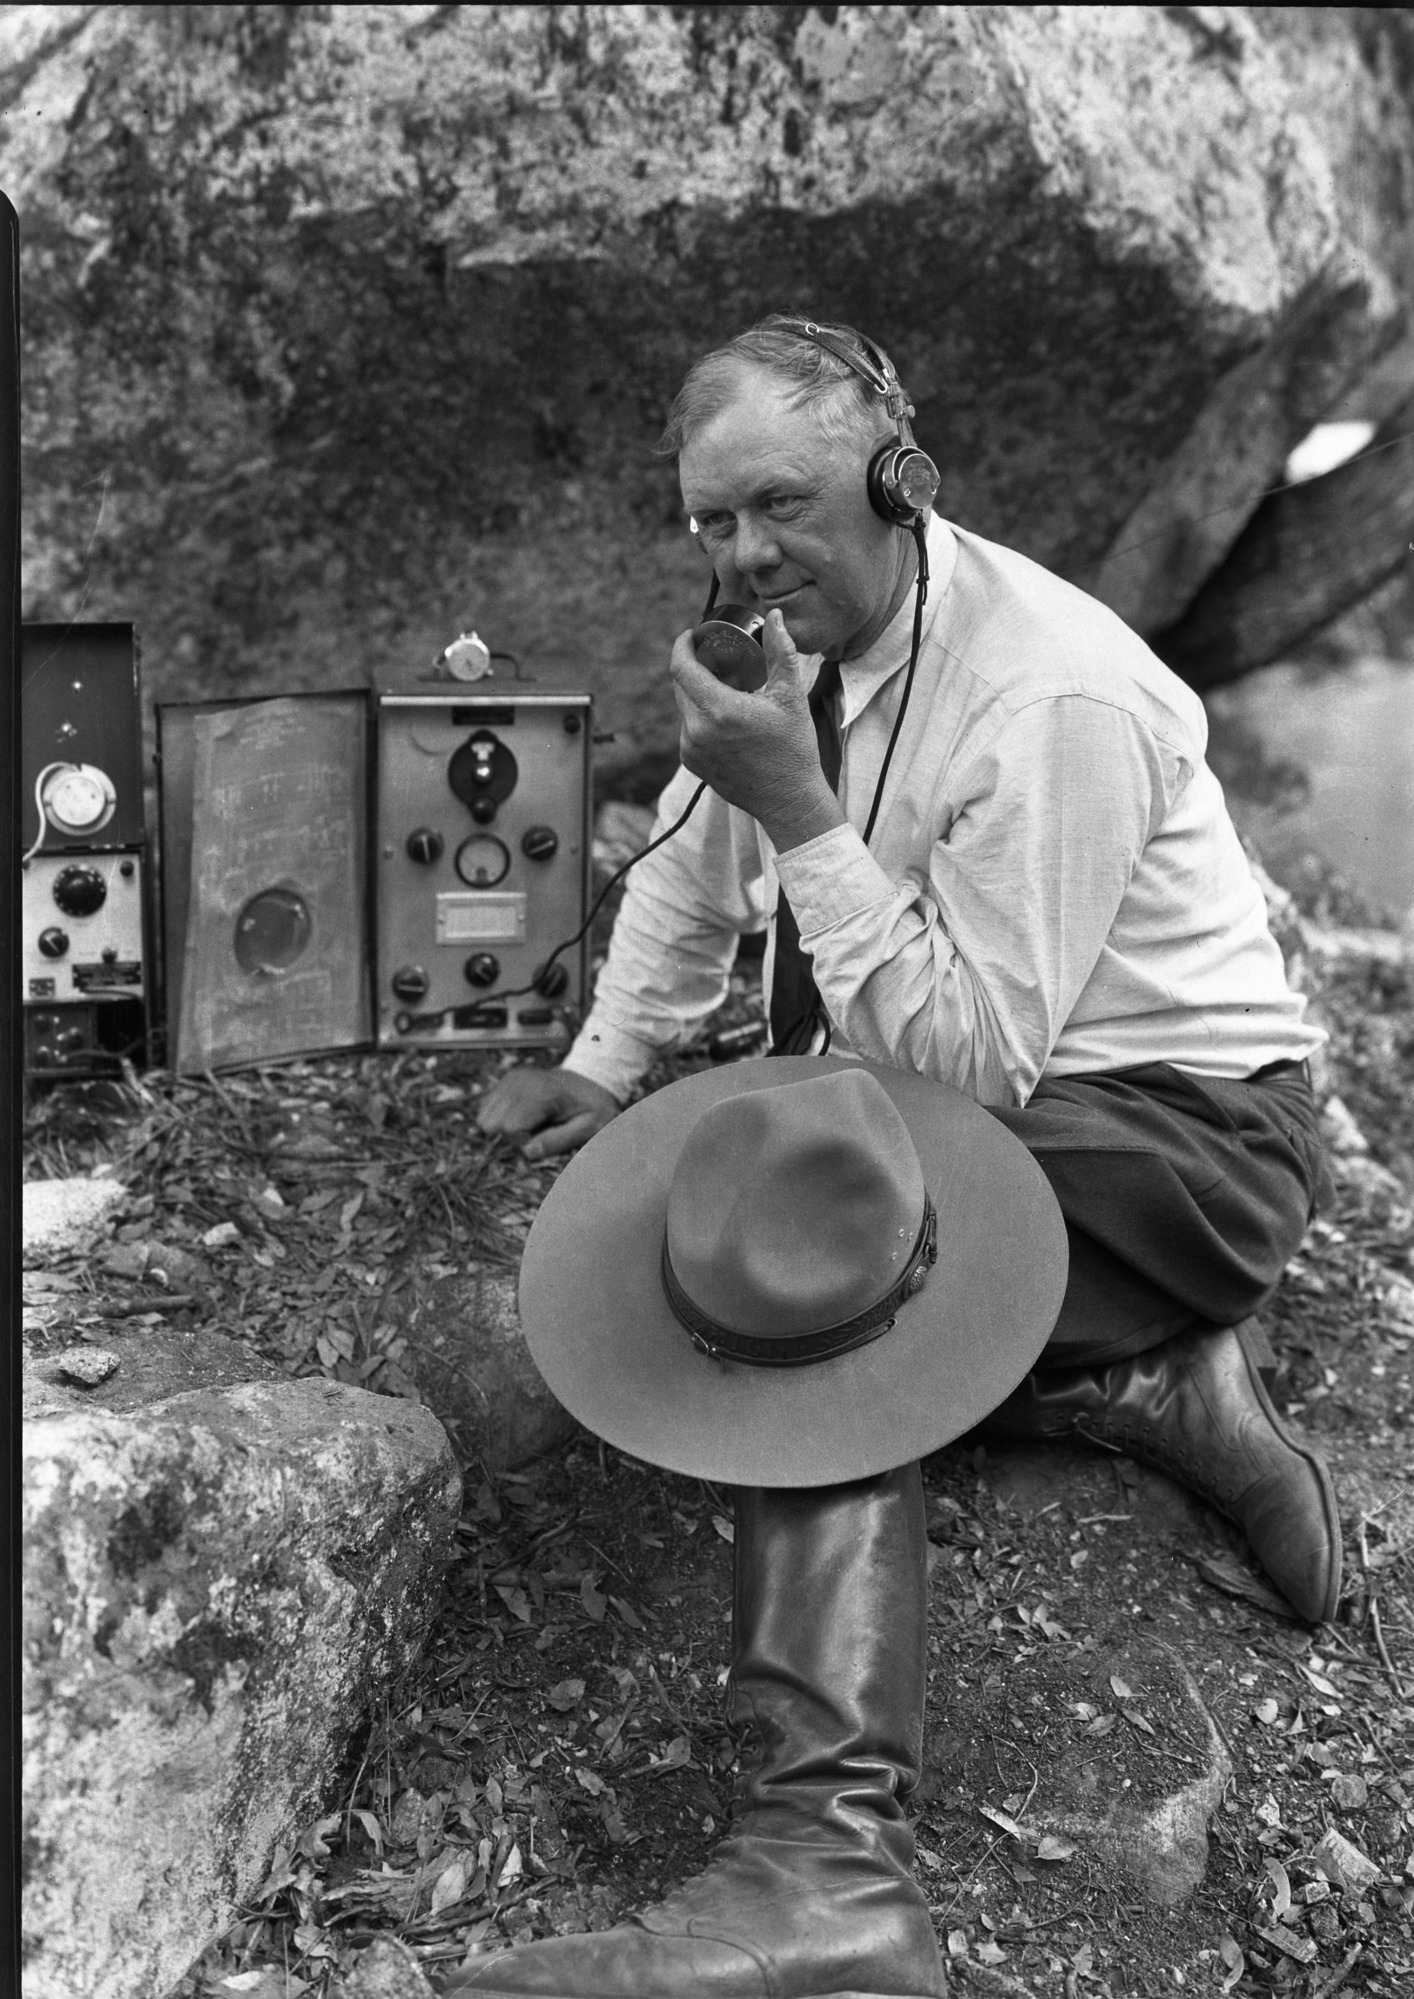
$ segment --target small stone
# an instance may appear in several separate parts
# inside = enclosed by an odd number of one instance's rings
[[[1382,1869],[1357,1846],[1333,1829],[1326,1832],[1314,1848],[1312,1857],[1325,1875],[1337,1886],[1358,1891],[1380,1878]]]
[[[98,1260],[100,1267],[105,1271],[118,1276],[135,1279],[144,1276],[148,1266],[148,1245],[139,1241],[121,1242],[105,1247]]]
[[[1322,1132],[1328,1148],[1334,1155],[1347,1157],[1369,1153],[1369,1143],[1349,1109],[1340,1097],[1332,1095],[1327,1101],[1321,1113]]]
[[[94,1386],[106,1380],[116,1372],[120,1364],[119,1356],[110,1350],[84,1345],[74,1345],[64,1350],[57,1358],[57,1365],[61,1373],[68,1379],[86,1386]]]
[[[202,1245],[210,1250],[232,1245],[241,1239],[240,1230],[235,1223],[228,1221],[214,1225],[201,1236]]]
[[[27,1182],[22,1189],[22,1249],[26,1266],[43,1265],[48,1259],[89,1248],[126,1198],[126,1189],[114,1178],[73,1178]]]
[[[384,1936],[376,1939],[359,1957],[352,1972],[343,1984],[334,1988],[335,1999],[435,1999],[435,1991],[417,1958],[406,1945],[391,1937]]]

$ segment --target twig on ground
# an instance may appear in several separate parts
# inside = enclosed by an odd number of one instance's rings
[[[124,1302],[99,1307],[101,1315],[108,1318],[120,1318],[151,1312],[173,1312],[192,1307],[199,1302],[193,1294],[168,1293],[135,1296]]]
[[[1340,1965],[1336,1967],[1332,1974],[1313,1990],[1310,1999],[1331,1999],[1345,1981],[1362,1953],[1363,1945],[1357,1941],[1349,1950]]]
[[[1370,1516],[1362,1513],[1358,1527],[1358,1544],[1366,1594],[1366,1612],[1381,1663],[1397,1698],[1404,1699],[1404,1688],[1390,1656],[1381,1625],[1378,1594],[1371,1581],[1371,1567],[1367,1536],[1367,1529]]]
[[[1377,1597],[1372,1594],[1369,1600],[1370,1620],[1377,1651],[1387,1676],[1397,1697],[1402,1700],[1405,1696],[1405,1689],[1391,1659],[1382,1630]]]

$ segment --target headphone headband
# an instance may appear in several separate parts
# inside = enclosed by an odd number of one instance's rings
[[[915,413],[895,369],[883,351],[862,335],[857,335],[862,347],[856,349],[844,337],[809,320],[791,321],[779,330],[795,332],[845,364],[884,402],[887,415],[894,424],[902,444],[915,444],[909,421]]]

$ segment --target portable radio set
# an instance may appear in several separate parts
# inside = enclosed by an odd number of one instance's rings
[[[631,866],[680,831],[707,787],[700,783],[682,816],[612,878],[589,913],[592,697],[492,676],[494,657],[474,633],[454,640],[424,678],[388,688],[157,706],[157,868],[149,866],[136,638],[130,624],[36,624],[22,627],[22,773],[35,835],[22,861],[22,978],[27,1073],[99,1074],[161,1053],[180,1074],[333,1050],[565,1046],[587,1001],[586,931],[605,895]],[[913,538],[917,553],[915,609],[907,677],[863,837],[870,839],[915,676],[928,578],[925,524],[940,474],[911,435],[912,406],[883,350],[840,329],[783,317],[770,323],[836,357],[880,400],[896,436],[874,453],[865,476],[872,510]],[[717,600],[716,572],[693,642],[698,658],[729,685],[754,693],[768,676],[758,613]],[[779,1052],[799,1052],[828,1021],[820,1009],[793,1025]]]
[[[333,1050],[565,1046],[583,1008],[587,966],[582,927],[589,885],[591,696],[487,675],[491,662],[480,640],[457,641],[430,677],[383,689],[158,705],[155,867],[151,865],[143,791],[137,642],[131,625],[32,625],[22,628],[22,776],[36,813],[23,864],[22,984],[27,1072],[96,1075],[162,1055],[181,1074]]]

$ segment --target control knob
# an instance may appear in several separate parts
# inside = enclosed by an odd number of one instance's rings
[[[420,1001],[426,996],[430,985],[429,975],[423,967],[414,965],[404,965],[394,972],[391,979],[392,990],[399,999],[410,1002]]]
[[[53,895],[55,902],[64,913],[72,917],[90,916],[98,911],[106,901],[107,887],[102,875],[95,868],[76,865],[63,868],[54,882]]]
[[[67,933],[59,926],[47,926],[40,934],[37,941],[40,954],[47,958],[54,959],[61,958],[68,952],[69,940]]]
[[[441,833],[426,827],[419,827],[409,834],[405,849],[412,860],[425,865],[435,863],[441,856],[444,850],[444,842]]]
[[[543,825],[535,825],[526,830],[521,842],[522,851],[528,859],[537,862],[545,862],[552,858],[558,850],[559,842],[558,836],[553,828]]]
[[[534,980],[535,991],[543,997],[553,999],[563,994],[568,986],[570,977],[568,969],[561,963],[549,963],[537,973]]]
[[[500,975],[501,966],[498,959],[489,952],[474,953],[466,959],[463,969],[466,981],[474,987],[485,988],[494,985]]]

